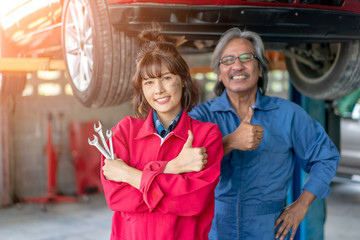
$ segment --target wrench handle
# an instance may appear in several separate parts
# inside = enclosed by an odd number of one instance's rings
[[[98,133],[102,142],[103,146],[104,146],[106,151],[108,154],[109,155],[111,154],[108,146],[104,137],[102,130],[101,129]]]
[[[102,154],[106,159],[112,159],[109,155],[107,151],[106,151],[99,145],[95,145],[97,148]]]
[[[114,155],[113,148],[112,137],[110,137],[109,140],[110,149],[111,159],[114,160]]]

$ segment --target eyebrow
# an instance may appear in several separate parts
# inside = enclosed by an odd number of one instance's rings
[[[239,55],[240,56],[246,54],[250,54],[257,55],[255,53],[251,52],[246,52]],[[235,55],[233,54],[229,54],[231,55],[226,55],[220,58],[229,57],[230,56],[235,57]]]
[[[173,74],[170,72],[165,72],[160,74],[162,75],[159,77],[161,77],[168,74]],[[148,80],[152,78],[143,78],[143,82],[144,80]]]

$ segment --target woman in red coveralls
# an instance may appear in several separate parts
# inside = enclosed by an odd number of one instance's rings
[[[114,211],[111,236],[111,240],[200,240],[207,239],[214,213],[214,190],[217,184],[220,171],[220,163],[223,156],[222,136],[216,124],[208,123],[203,123],[189,117],[187,113],[197,104],[198,96],[196,89],[191,79],[188,66],[173,44],[163,40],[158,29],[143,30],[141,35],[142,47],[137,59],[137,67],[133,82],[134,91],[133,106],[137,118],[128,116],[121,120],[113,129],[113,141],[116,160],[102,158],[102,183],[108,206]]]

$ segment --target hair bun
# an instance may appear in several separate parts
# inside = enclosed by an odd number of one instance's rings
[[[158,43],[166,42],[165,38],[164,38],[160,32],[161,32],[161,27],[159,24],[153,23],[152,25],[144,29],[139,35],[140,44],[142,48],[146,48],[155,46]]]

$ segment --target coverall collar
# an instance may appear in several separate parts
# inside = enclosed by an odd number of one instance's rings
[[[179,137],[185,140],[186,141],[188,137],[188,132],[183,129],[190,130],[191,130],[190,119],[190,118],[185,110],[183,110],[183,112],[179,122],[173,131],[172,131],[174,135]],[[146,137],[152,135],[157,134],[157,132],[154,126],[153,121],[153,110],[150,110],[149,114],[145,120],[144,124],[141,126],[140,130],[135,138],[136,139],[138,139]]]
[[[228,111],[234,111],[234,110],[228,98],[226,88],[221,95],[213,101],[211,108],[212,112],[221,111],[225,112]],[[258,89],[255,103],[253,107],[253,109],[257,109],[267,111],[265,110],[270,110],[278,108],[277,104],[269,97],[265,95],[261,94],[260,90]]]

